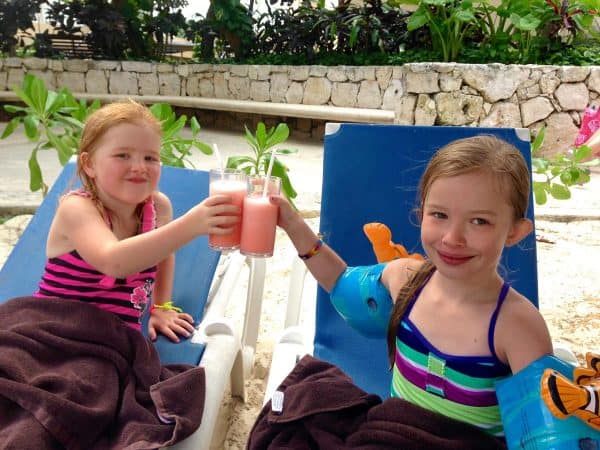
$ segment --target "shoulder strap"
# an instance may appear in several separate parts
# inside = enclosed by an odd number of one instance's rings
[[[488,334],[488,342],[489,348],[493,356],[497,359],[499,359],[495,351],[494,338],[495,328],[497,320],[498,315],[502,305],[508,293],[510,286],[505,280],[500,292],[496,307],[491,317],[490,322]]]

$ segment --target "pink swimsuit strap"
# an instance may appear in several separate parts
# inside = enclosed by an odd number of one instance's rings
[[[141,222],[140,233],[144,233],[153,229],[156,228],[156,212],[152,194],[144,202],[142,209],[142,215]],[[65,194],[65,196],[74,195],[83,196],[81,197],[91,198],[91,194],[83,189],[79,189],[75,190],[72,190]],[[107,223],[112,230],[112,224],[110,218],[111,217],[107,217]]]

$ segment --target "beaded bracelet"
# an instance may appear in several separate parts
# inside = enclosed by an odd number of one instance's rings
[[[323,245],[323,241],[322,239],[318,239],[314,246],[306,253],[301,255],[297,255],[303,260],[307,260],[319,253]]]
[[[154,309],[173,310],[180,313],[184,313],[182,309],[174,305],[172,301],[171,301],[161,304],[157,304],[153,303],[150,307],[149,312],[152,313]]]

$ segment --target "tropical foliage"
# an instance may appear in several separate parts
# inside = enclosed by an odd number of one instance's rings
[[[600,47],[594,21],[600,10],[600,0],[425,0],[367,0],[356,4],[341,0],[336,8],[326,7],[324,0],[313,2],[305,0],[298,4],[282,0],[278,8],[270,6],[279,0],[264,0],[268,12],[257,13],[237,0],[211,0],[207,14],[186,22],[180,10],[188,0],[53,0],[47,17],[58,31],[68,34],[80,34],[84,25],[88,31],[84,36],[95,58],[161,60],[165,58],[168,45],[174,36],[185,36],[196,44],[195,59],[202,62],[231,62],[281,64],[399,64],[422,61],[488,62],[586,65],[597,64]],[[16,52],[15,28],[28,29],[41,0],[10,0],[0,5],[0,50],[9,53]],[[38,34],[32,50],[40,56],[53,56],[47,35]]]

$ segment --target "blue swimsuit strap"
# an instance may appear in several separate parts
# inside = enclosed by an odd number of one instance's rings
[[[499,312],[502,305],[509,291],[510,285],[504,280],[499,296],[496,307],[492,315],[488,332],[488,344],[491,352],[494,357],[500,361],[495,351],[494,338],[495,328]]]
[[[497,319],[500,309],[510,289],[510,285],[504,280],[495,309],[491,317],[488,332],[488,346],[493,357],[497,359],[500,363],[504,364],[498,357],[495,351],[494,336]],[[431,274],[415,292],[404,314],[403,318],[408,318],[409,315],[413,307],[423,288],[431,278]]]

